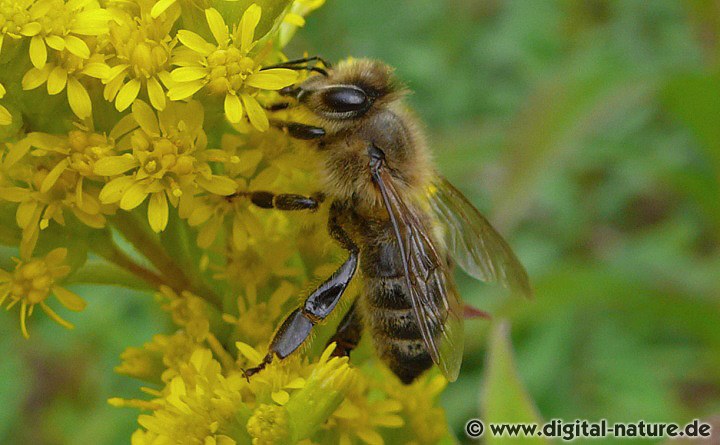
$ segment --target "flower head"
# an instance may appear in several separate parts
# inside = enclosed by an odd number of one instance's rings
[[[73,328],[72,324],[64,320],[47,304],[46,300],[53,295],[66,308],[73,311],[82,311],[86,305],[85,301],[75,293],[59,285],[59,281],[70,273],[70,267],[64,263],[68,252],[67,248],[56,248],[42,258],[32,258],[24,260],[15,259],[16,265],[13,272],[4,271],[0,269],[0,306],[5,304],[8,310],[19,303],[21,332],[25,338],[29,338],[29,333],[27,327],[27,318],[32,315],[35,306],[39,305],[44,312],[59,324],[69,329]]]
[[[174,84],[167,93],[171,100],[184,100],[205,87],[207,93],[224,97],[224,109],[226,118],[232,123],[240,122],[245,112],[254,127],[263,132],[270,126],[264,110],[256,98],[257,93],[262,90],[278,90],[295,82],[298,76],[296,72],[288,69],[276,68],[261,71],[263,59],[268,51],[255,51],[258,43],[254,34],[261,15],[261,7],[253,3],[244,13],[238,25],[230,31],[223,18],[217,10],[210,8],[205,10],[206,19],[216,43],[209,43],[199,35],[189,30],[179,30],[177,36],[182,46],[174,51],[173,63],[179,67],[172,71],[171,76]]]
[[[179,16],[179,9],[172,9],[156,17],[151,16],[150,12],[141,7],[140,16],[134,19],[127,13],[123,13],[124,20],[110,23],[109,41],[115,53],[109,61],[112,67],[104,81],[105,85],[104,94],[106,100],[114,101],[118,111],[123,111],[130,106],[142,90],[146,92],[152,106],[159,111],[166,107],[166,94],[163,86],[169,83],[170,54],[176,41],[170,35],[172,26]]]
[[[11,181],[6,187],[0,187],[0,199],[18,204],[16,215],[17,225],[22,229],[21,256],[30,257],[39,236],[39,231],[48,227],[51,220],[61,225],[66,225],[64,210],[69,208],[79,221],[92,228],[103,228],[106,222],[105,215],[111,211],[102,206],[98,198],[99,188],[90,186],[86,188],[84,179],[96,179],[89,168],[100,156],[113,152],[114,146],[105,136],[83,130],[73,130],[65,136],[53,135],[45,133],[32,133],[16,143],[6,145],[4,158],[2,162],[2,170]]]
[[[207,139],[202,127],[203,119],[203,109],[199,102],[180,103],[172,104],[158,114],[144,102],[137,100],[133,105],[131,115],[117,124],[110,135],[121,138],[118,145],[129,150],[120,155],[106,157],[96,163],[93,170],[95,174],[112,177],[103,188],[99,196],[101,203],[118,203],[122,210],[133,210],[149,197],[148,219],[153,230],[157,232],[164,230],[167,225],[169,216],[169,204],[177,208],[182,199],[186,199],[201,191],[222,195],[232,194],[236,188],[235,182],[226,177],[214,174],[208,164],[202,161],[198,156],[206,147]]]

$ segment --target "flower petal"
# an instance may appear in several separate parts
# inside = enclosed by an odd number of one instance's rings
[[[152,77],[147,80],[147,89],[149,98],[151,103],[154,108],[161,111],[165,109],[166,105],[166,96],[165,92],[156,77]]]
[[[142,182],[137,182],[130,186],[127,190],[123,195],[120,201],[120,208],[124,210],[131,210],[139,206],[146,199],[148,194],[146,185]]]
[[[67,329],[73,329],[75,325],[63,319],[55,312],[44,302],[40,302],[41,309],[52,319],[59,324]]]
[[[154,232],[158,233],[162,231],[166,228],[168,221],[168,205],[166,196],[164,191],[152,194],[149,201],[148,210],[148,218],[150,226]]]
[[[45,41],[46,43],[49,47],[58,51],[63,51],[65,48],[65,40],[61,37],[57,35],[51,35],[47,37],[46,36]]]
[[[176,82],[188,82],[197,80],[205,78],[208,74],[208,69],[204,67],[198,66],[191,66],[189,67],[183,67],[177,68],[171,72],[171,79]]]
[[[137,97],[141,86],[140,80],[133,78],[124,85],[123,86],[118,93],[115,102],[116,109],[119,111],[123,111],[129,107]]]
[[[122,176],[112,180],[105,184],[105,185],[100,192],[99,197],[100,201],[104,204],[114,203],[115,202],[120,201],[123,196],[136,179],[131,176]]]
[[[9,148],[7,152],[3,163],[3,167],[7,168],[12,167],[15,163],[21,159],[27,154],[31,147],[30,143],[26,138],[14,144],[8,144]]]
[[[273,401],[274,401],[279,405],[284,405],[289,401],[290,397],[289,393],[283,390],[279,390],[272,393],[271,392],[271,397]]]
[[[151,10],[151,18],[156,19],[171,6],[177,1],[175,0],[159,0],[153,6]]]
[[[41,193],[45,193],[49,191],[57,181],[60,176],[65,170],[70,162],[65,158],[56,165],[46,176],[43,180],[40,189]]]
[[[29,54],[32,63],[35,67],[39,69],[43,67],[47,60],[47,50],[44,39],[41,36],[37,35],[32,37],[30,41]]]
[[[198,175],[196,181],[202,188],[214,194],[225,196],[233,194],[237,189],[237,185],[234,180],[226,176],[216,175],[212,175],[209,179],[202,176],[203,175]]]
[[[241,51],[247,52],[251,49],[254,37],[255,30],[260,20],[261,14],[261,7],[254,3],[249,6],[243,14],[239,24]]]
[[[138,161],[134,157],[131,153],[126,153],[118,156],[108,156],[100,159],[94,163],[93,171],[96,175],[105,176],[112,176],[121,174],[139,165]]]
[[[82,73],[88,76],[103,80],[110,76],[111,70],[109,66],[106,63],[92,62],[86,64],[82,70]]]
[[[155,137],[160,136],[160,129],[156,115],[153,109],[142,100],[136,100],[132,106],[132,114],[136,121],[145,132],[149,135]]]
[[[191,31],[185,30],[178,30],[177,37],[180,42],[187,47],[192,50],[203,55],[209,55],[216,47],[205,41],[202,37],[195,33]]]
[[[67,89],[68,102],[73,112],[78,118],[83,119],[90,117],[92,113],[92,105],[89,94],[83,85],[74,77],[70,77],[68,80]]]
[[[54,286],[52,290],[56,297],[60,302],[64,306],[68,309],[72,311],[78,312],[84,310],[87,304],[80,296],[73,292],[69,290],[59,286]]]
[[[199,81],[187,82],[172,87],[168,90],[167,94],[170,100],[174,101],[183,100],[188,98],[201,89],[206,83],[202,80],[197,80]]]
[[[57,65],[50,73],[48,78],[47,85],[47,90],[50,95],[58,94],[65,88],[67,81],[67,71],[63,68]]]
[[[247,78],[245,83],[250,86],[261,89],[270,90],[278,90],[287,86],[291,85],[297,81],[298,77],[298,73],[295,71],[283,68],[276,68],[257,72]]]
[[[253,364],[260,364],[263,360],[263,356],[256,350],[249,345],[243,342],[236,342],[236,346],[241,354],[247,358]]]
[[[221,46],[225,45],[229,39],[228,30],[223,18],[217,10],[213,8],[209,8],[205,10],[205,14],[210,30],[218,44]]]
[[[243,108],[240,99],[236,95],[227,93],[225,97],[224,106],[225,114],[228,120],[232,123],[237,123],[241,121],[243,114]]]
[[[243,94],[241,98],[251,123],[258,131],[266,131],[269,127],[269,122],[265,110],[260,105],[255,98],[245,94]]]
[[[0,126],[6,126],[11,124],[12,122],[12,115],[7,108],[1,105],[0,106]]]
[[[38,87],[47,81],[50,74],[53,68],[52,64],[45,64],[42,69],[32,68],[25,73],[21,82],[23,90],[30,90],[34,89]]]
[[[65,37],[65,46],[68,51],[73,54],[83,59],[88,59],[90,56],[90,50],[86,43],[81,39],[72,35],[68,35],[70,36]]]

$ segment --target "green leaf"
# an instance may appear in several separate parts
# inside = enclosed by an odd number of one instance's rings
[[[663,92],[666,105],[671,112],[689,127],[715,165],[720,170],[720,126],[717,119],[720,114],[720,71],[710,74],[704,74],[696,73],[679,75],[667,83]]]
[[[540,424],[542,420],[533,402],[527,392],[516,368],[509,334],[511,325],[506,320],[494,325],[489,340],[489,349],[487,360],[485,380],[482,392],[481,408],[486,429],[484,437],[487,444],[499,443],[546,444],[547,440],[537,437],[492,437],[487,428],[488,423],[535,423]]]

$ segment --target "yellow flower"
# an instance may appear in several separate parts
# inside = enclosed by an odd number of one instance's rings
[[[144,343],[141,348],[135,347],[129,347],[124,350],[121,355],[121,364],[115,367],[115,373],[126,375],[145,381],[155,383],[162,383],[161,377],[167,365],[164,364],[164,352],[170,349],[168,346],[170,340],[168,336],[160,335],[155,335],[151,342]],[[185,357],[185,361],[189,358],[189,354]],[[195,349],[193,348],[190,353]]]
[[[279,318],[283,313],[284,304],[298,293],[298,288],[287,281],[282,281],[266,302],[258,300],[255,288],[246,289],[246,295],[237,297],[238,316],[223,313],[223,320],[234,325],[235,329],[239,336],[253,344],[259,344],[268,340],[274,332]]]
[[[5,126],[12,124],[12,116],[5,106],[0,104],[0,125]],[[4,86],[0,83],[0,100],[4,97],[6,93]]]
[[[356,437],[363,443],[370,445],[384,445],[384,440],[378,431],[378,427],[389,428],[397,428],[403,426],[404,420],[398,415],[403,406],[399,401],[391,399],[370,400],[368,397],[369,383],[363,380],[354,385],[340,406],[332,415],[330,421],[324,426],[329,430],[339,432],[338,444],[349,445],[356,443],[354,439]]]
[[[23,77],[22,82],[22,90],[31,90],[37,88],[43,84],[47,84],[47,92],[51,95],[59,94],[67,88],[67,97],[70,107],[75,115],[82,120],[90,117],[92,113],[92,103],[87,89],[83,83],[83,78],[88,77],[98,79],[103,79],[109,75],[109,67],[105,64],[103,55],[96,53],[90,55],[89,50],[87,56],[81,57],[67,50],[55,51],[54,61],[43,63],[41,67],[34,67],[27,71]]]
[[[111,211],[102,206],[98,198],[99,189],[95,187],[84,188],[83,175],[88,173],[85,167],[92,158],[112,149],[103,136],[73,130],[68,137],[64,137],[42,133],[31,133],[25,138],[13,144],[7,144],[6,154],[2,162],[2,171],[17,184],[0,187],[0,199],[19,204],[16,213],[16,223],[22,230],[22,238],[20,246],[21,257],[31,256],[39,236],[39,231],[48,227],[51,220],[65,226],[63,210],[67,208],[85,225],[95,228],[103,228],[106,222],[105,215]]]
[[[11,0],[0,2],[0,23],[3,23],[0,27],[0,53],[1,53],[5,37],[9,37],[15,39],[36,35],[43,26],[31,15],[29,9],[35,2],[35,0]]]
[[[110,24],[109,39],[115,53],[110,62],[112,66],[108,75],[103,81],[106,85],[104,89],[104,96],[107,101],[115,101],[116,110],[122,111],[129,107],[138,96],[141,90],[145,90],[152,106],[158,110],[164,110],[166,103],[166,95],[162,84],[169,85],[170,54],[175,42],[170,35],[173,24],[179,16],[179,9],[173,9],[155,19],[141,8],[140,17],[134,19],[128,13],[121,14],[122,20]]]
[[[84,1],[67,2],[62,0],[40,0],[34,2],[29,9],[29,18],[32,22],[25,26],[25,31],[24,35],[31,36],[29,51],[31,61],[35,68],[40,69],[44,67],[48,57],[48,48],[60,52],[67,52],[81,59],[87,59],[91,56],[90,49],[82,37],[91,36],[97,36],[108,32],[108,23],[112,18],[108,11],[99,7],[97,3]]]
[[[153,402],[158,407],[152,413],[139,416],[138,422],[148,433],[138,434],[137,443],[157,444],[161,443],[236,444],[232,437],[237,437],[244,429],[251,412],[242,402],[242,390],[248,383],[239,371],[224,376],[220,363],[212,358],[212,352],[207,349],[197,349],[164,389],[160,397]]]
[[[148,219],[152,229],[157,232],[164,230],[168,223],[169,213],[168,203],[175,207],[184,202],[191,203],[190,198],[201,190],[218,195],[230,195],[236,190],[236,184],[232,179],[212,173],[211,166],[195,157],[206,148],[207,141],[202,125],[204,112],[201,104],[195,101],[171,104],[158,114],[143,101],[135,100],[132,109],[132,114],[119,122],[111,132],[111,136],[119,138],[119,147],[128,147],[132,151],[116,156],[109,156],[98,161],[94,167],[94,174],[113,177],[103,188],[99,196],[101,203],[118,203],[122,210],[131,210],[139,206],[149,195]],[[184,208],[181,204],[181,217]]]
[[[161,296],[169,302],[162,308],[171,313],[174,323],[179,326],[184,328],[186,333],[197,343],[204,341],[210,334],[210,329],[208,316],[206,313],[206,306],[205,301],[188,291],[183,291],[181,296],[177,295],[172,289],[166,286],[161,286],[160,290]]]
[[[422,376],[411,385],[403,385],[384,368],[384,389],[387,394],[402,404],[402,415],[405,420],[404,433],[409,437],[414,437],[414,443],[431,445],[436,443],[447,434],[447,427],[444,410],[436,405],[437,397],[447,385],[447,381],[443,376],[433,372]]]
[[[247,427],[248,432],[253,439],[252,441],[253,445],[276,445],[286,443],[291,443],[291,435],[288,415],[287,410],[280,406],[261,404],[255,411],[252,417],[248,420]]]
[[[254,127],[260,131],[265,131],[269,126],[267,115],[255,97],[259,90],[278,90],[295,82],[298,76],[296,72],[288,69],[278,68],[261,71],[261,63],[264,55],[258,53],[251,57],[250,52],[256,47],[255,31],[261,15],[261,7],[253,3],[244,13],[238,25],[230,32],[218,10],[211,8],[205,10],[206,19],[217,44],[207,43],[200,35],[188,30],[178,30],[177,37],[183,46],[175,49],[172,63],[180,67],[172,71],[171,77],[175,84],[168,90],[168,95],[171,100],[182,100],[190,97],[204,87],[212,94],[224,96],[224,109],[226,118],[232,123],[240,122],[245,112]]]
[[[209,7],[209,0],[157,0],[153,5],[151,11],[151,17],[156,18],[160,16],[167,11],[173,6],[178,5],[184,3],[183,7],[194,9],[200,8],[203,9]]]
[[[64,263],[68,252],[66,248],[56,248],[50,252],[43,258],[33,258],[25,260],[14,259],[16,266],[14,272],[0,271],[0,306],[7,302],[6,308],[9,309],[19,303],[21,332],[25,338],[29,338],[27,327],[27,318],[32,315],[35,306],[39,305],[44,312],[59,324],[69,329],[73,328],[72,324],[66,321],[50,308],[46,302],[47,298],[54,295],[59,302],[68,309],[74,311],[82,311],[86,305],[85,301],[73,292],[57,284],[57,281],[68,275],[71,268]]]

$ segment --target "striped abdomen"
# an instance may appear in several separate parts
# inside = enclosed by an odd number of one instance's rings
[[[363,301],[365,323],[372,333],[376,350],[379,356],[404,384],[408,384],[433,365],[432,360],[425,347],[412,307],[408,293],[400,256],[395,242],[390,242],[366,246],[361,252],[361,266],[364,279]]]

